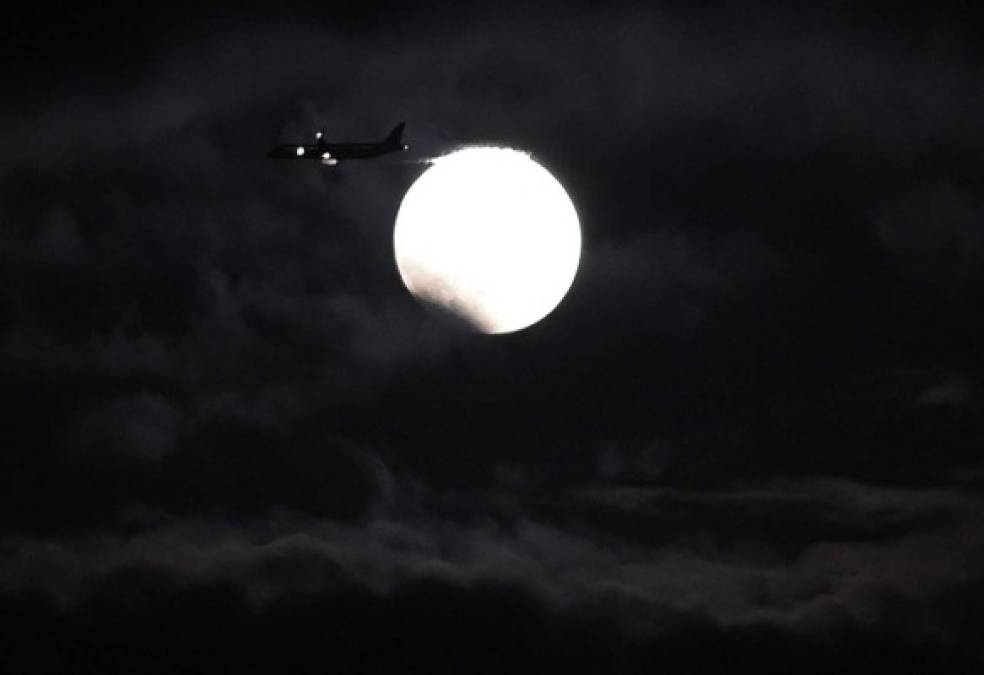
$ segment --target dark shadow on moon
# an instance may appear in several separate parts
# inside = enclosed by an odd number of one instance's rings
[[[453,333],[464,334],[488,334],[479,323],[470,317],[464,310],[456,308],[453,304],[449,305],[418,295],[414,295],[415,300],[426,310],[429,315],[436,317],[441,324],[449,328]]]

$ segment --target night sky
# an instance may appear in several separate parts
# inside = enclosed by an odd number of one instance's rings
[[[970,2],[903,10],[901,3],[523,3],[505,2],[257,4],[236,13],[187,4],[58,8],[37,3],[0,26],[0,376],[5,395],[0,440],[0,671],[7,673],[729,673],[982,672],[984,653],[984,42]],[[544,321],[499,337],[470,332],[426,309],[406,291],[394,263],[393,225],[402,197],[431,158],[469,144],[501,144],[527,150],[565,186],[578,210],[584,239],[580,267],[567,297]],[[332,167],[267,159],[271,144],[311,139],[322,126],[330,140],[374,140],[406,120],[407,155]]]

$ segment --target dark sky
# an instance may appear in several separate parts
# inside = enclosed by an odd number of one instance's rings
[[[0,448],[0,671],[15,673],[732,673],[977,672],[984,664],[984,321],[984,48],[970,2],[915,10],[891,3],[674,3],[442,3],[258,4],[237,13],[189,5],[60,8],[36,4],[0,29],[0,380],[5,391]],[[378,138],[402,119],[416,159],[490,141],[526,149],[564,184],[578,208],[585,242],[570,295],[544,321],[512,335],[465,333],[426,310],[406,292],[393,261],[392,227],[402,196],[426,164],[386,160],[331,168],[266,159],[272,143],[306,138],[321,126],[338,140]]]

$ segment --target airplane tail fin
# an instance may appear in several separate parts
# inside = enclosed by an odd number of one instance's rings
[[[388,146],[400,146],[402,143],[402,134],[404,129],[405,123],[401,122],[393,128],[384,140],[383,143]]]

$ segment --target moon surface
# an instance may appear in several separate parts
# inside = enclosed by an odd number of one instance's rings
[[[581,247],[581,232],[575,207],[560,182],[527,154],[507,147],[468,147],[439,158],[414,182],[404,197],[396,219],[394,242],[396,262],[403,282],[415,297],[452,313],[481,332],[506,333],[522,329],[542,319],[557,306],[569,290],[577,270]]]

